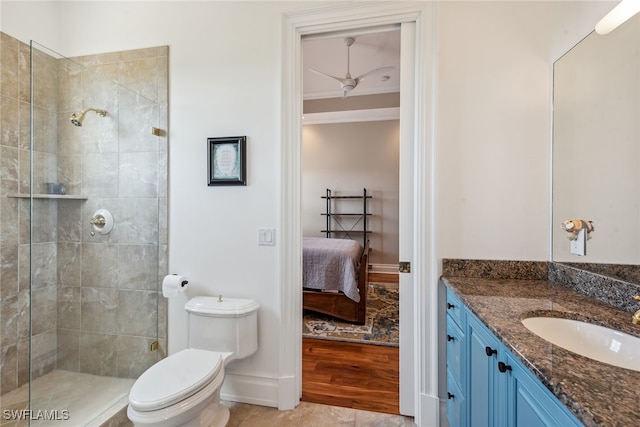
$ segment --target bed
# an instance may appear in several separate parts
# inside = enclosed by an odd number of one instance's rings
[[[303,308],[309,310],[325,314],[347,321],[364,325],[366,318],[366,308],[368,277],[368,264],[369,244],[368,240],[364,247],[358,242],[353,240],[315,237],[303,237]]]

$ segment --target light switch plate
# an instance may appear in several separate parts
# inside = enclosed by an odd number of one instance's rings
[[[275,228],[258,228],[258,246],[275,246]]]
[[[587,232],[583,229],[578,231],[576,240],[570,240],[570,252],[577,255],[582,256],[586,256],[586,236]]]

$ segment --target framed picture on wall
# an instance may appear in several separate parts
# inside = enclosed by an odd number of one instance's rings
[[[213,137],[207,139],[208,151],[208,186],[214,186],[241,185],[246,187],[246,136],[240,136],[238,137]]]

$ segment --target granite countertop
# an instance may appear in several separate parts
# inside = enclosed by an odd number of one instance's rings
[[[640,372],[608,365],[573,353],[551,344],[526,329],[520,320],[533,315],[564,317],[594,323],[640,337],[640,326],[631,323],[631,313],[601,302],[592,297],[544,279],[527,279],[456,277],[446,276],[446,270],[442,280],[467,306],[534,374],[586,426],[640,426]]]

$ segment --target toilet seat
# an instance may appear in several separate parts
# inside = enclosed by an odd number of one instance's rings
[[[222,353],[196,349],[185,349],[163,359],[144,372],[132,386],[129,396],[129,403],[135,410],[144,412],[157,410],[168,407],[189,397],[201,390],[214,380],[223,370]]]

